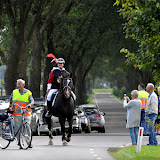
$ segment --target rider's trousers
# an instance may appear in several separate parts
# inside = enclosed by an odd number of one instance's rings
[[[22,122],[22,117],[20,116],[15,116],[14,114],[13,118],[14,116],[14,129],[15,135],[18,130]],[[24,119],[24,121],[28,123],[30,126],[31,122],[31,116],[25,116]],[[17,139],[18,144],[19,144],[19,140],[20,134],[18,133],[16,137]]]
[[[47,101],[49,101],[49,103],[52,99],[52,95],[56,93],[58,90],[59,89],[51,89],[48,94],[47,97]],[[54,104],[54,100],[52,103],[52,107]]]

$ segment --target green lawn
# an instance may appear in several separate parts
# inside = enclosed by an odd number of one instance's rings
[[[87,104],[94,104],[93,99],[93,95],[95,94],[91,93],[88,97],[87,102]]]
[[[111,88],[107,88],[109,89],[92,89],[93,94],[94,93],[103,92],[108,92],[112,93],[113,89]]]
[[[133,146],[120,149],[116,152],[109,152],[111,156],[113,156],[115,159],[120,160],[160,160],[160,145],[156,146],[142,146],[141,153],[136,153],[136,146]]]

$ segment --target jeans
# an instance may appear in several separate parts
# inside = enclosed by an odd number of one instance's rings
[[[145,120],[145,110],[141,110],[141,125],[144,129],[144,130],[143,134],[147,134],[148,129],[148,125],[146,121]]]
[[[155,121],[157,118],[157,114],[153,113],[154,114],[149,114],[147,115],[149,120],[149,144],[152,145],[158,145],[157,138],[156,140],[156,135],[154,131],[154,127]]]
[[[130,136],[131,138],[132,144],[137,144],[138,132],[138,128],[140,127],[132,127],[134,128],[129,128],[130,132]]]

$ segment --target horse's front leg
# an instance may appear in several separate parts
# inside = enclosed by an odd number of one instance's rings
[[[67,145],[67,143],[65,135],[65,118],[63,117],[59,117],[59,120],[61,127],[62,139],[63,145]]]
[[[69,124],[69,128],[67,138],[66,137],[67,142],[70,142],[71,140],[72,129],[73,121],[73,117],[69,117],[71,118],[67,118]]]
[[[53,141],[52,130],[52,126],[51,117],[47,117],[49,118],[46,118],[48,126],[49,132],[49,145],[53,145]]]

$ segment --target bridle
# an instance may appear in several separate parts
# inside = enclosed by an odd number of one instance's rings
[[[70,81],[71,83],[71,78],[63,78],[63,83],[64,85],[64,80],[67,80],[67,84],[63,87],[62,92],[63,90],[64,95],[67,99],[71,97],[71,87],[69,85]],[[66,93],[65,91],[66,89]],[[67,94],[68,92],[68,96]],[[64,94],[64,92],[65,92],[65,93]]]

